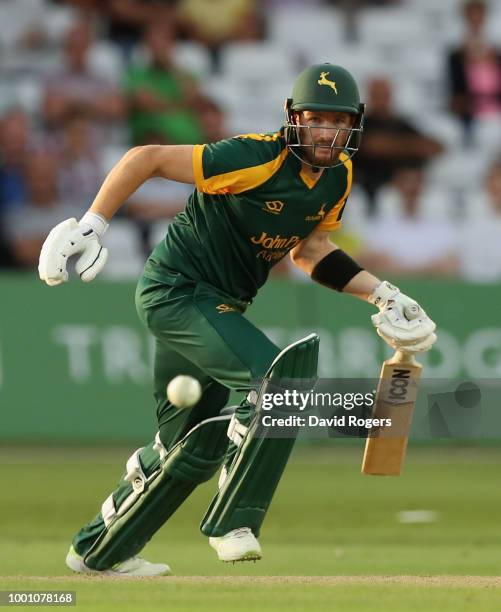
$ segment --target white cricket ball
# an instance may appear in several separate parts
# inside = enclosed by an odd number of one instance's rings
[[[200,399],[202,392],[201,386],[198,380],[188,375],[178,375],[170,381],[167,387],[167,396],[169,401],[175,406],[179,408],[189,408],[196,404]]]

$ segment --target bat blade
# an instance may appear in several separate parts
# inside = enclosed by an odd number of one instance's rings
[[[408,439],[417,392],[417,383],[420,377],[422,366],[410,355],[401,351],[397,351],[394,356],[383,363],[372,416],[379,419],[391,419],[391,425],[371,430],[366,441],[365,450],[362,465],[362,473],[370,475],[400,475],[404,463]]]

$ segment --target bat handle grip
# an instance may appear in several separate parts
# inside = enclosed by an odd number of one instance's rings
[[[414,354],[410,353],[407,352],[401,349],[397,349],[395,353],[393,360],[393,361],[404,364],[405,363],[412,365],[414,365],[417,363],[415,359]]]
[[[411,365],[415,365],[417,363],[414,357],[414,354],[405,352],[405,351],[400,349],[396,351],[394,357],[394,361],[402,364],[406,363]],[[414,319],[418,317],[421,313],[421,308],[416,304],[404,307],[404,315],[409,321]]]

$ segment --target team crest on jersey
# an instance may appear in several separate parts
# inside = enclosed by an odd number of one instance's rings
[[[216,310],[221,313],[231,312],[236,310],[234,307],[224,303],[222,303],[216,307]]]
[[[325,85],[331,87],[337,95],[338,93],[336,85],[336,83],[326,78],[331,73],[327,72],[321,72],[320,77],[317,82],[320,85]]]
[[[319,210],[316,215],[310,215],[305,217],[305,221],[319,221],[323,220],[326,214],[325,209],[326,204],[324,203]]]
[[[263,211],[273,214],[280,214],[282,211],[284,206],[284,202],[280,201],[266,201],[265,203],[265,207],[263,207]]]

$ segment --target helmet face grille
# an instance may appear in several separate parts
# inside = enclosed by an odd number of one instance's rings
[[[306,125],[297,122],[298,114],[290,109],[286,103],[285,116],[285,128],[284,132],[288,149],[304,164],[317,168],[332,168],[343,164],[346,160],[339,160],[340,154],[345,153],[350,160],[359,149],[363,127],[364,105],[361,103],[353,128],[322,128],[324,132],[328,130],[333,133],[330,144],[325,143],[317,144],[313,137],[314,126]],[[317,159],[318,151],[331,151],[327,161],[324,155]],[[300,136],[306,132],[309,136],[307,142]]]
[[[327,62],[309,66],[300,73],[294,84],[291,98],[286,100],[285,137],[289,150],[305,164],[318,168],[330,168],[345,163],[338,158],[342,152],[350,158],[356,153],[360,144],[365,106],[361,103],[357,84],[351,73],[341,66]],[[332,129],[332,138],[324,138],[328,132],[323,131],[323,142],[315,142],[314,133],[315,126],[304,125],[300,119],[302,111],[333,112],[348,113],[355,117],[354,125],[349,128],[339,129],[335,127],[323,129]],[[330,151],[329,155],[325,154],[326,149]]]

